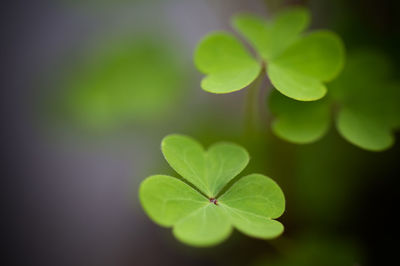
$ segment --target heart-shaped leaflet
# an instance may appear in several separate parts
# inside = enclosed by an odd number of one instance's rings
[[[184,243],[196,246],[207,246],[219,243],[227,238],[234,227],[245,234],[254,237],[268,239],[276,237],[283,232],[283,225],[274,219],[282,215],[285,207],[285,201],[283,193],[277,184],[270,178],[260,174],[251,174],[240,179],[229,188],[224,189],[233,178],[245,168],[249,160],[248,152],[239,145],[223,142],[212,145],[207,151],[196,141],[190,137],[179,135],[168,135],[162,142],[162,150],[166,159],[173,169],[182,176],[185,180],[163,175],[157,175],[149,177],[143,181],[140,187],[139,197],[145,210],[152,219],[161,226],[172,227],[174,235]]]

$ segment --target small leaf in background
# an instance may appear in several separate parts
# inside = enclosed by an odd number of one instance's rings
[[[391,132],[390,126],[384,123],[380,117],[373,114],[370,115],[361,109],[347,107],[343,107],[338,114],[336,122],[337,129],[344,138],[355,145],[365,149],[377,151],[386,149],[393,145],[394,141],[394,137]]]
[[[233,27],[247,39],[257,50],[264,60],[269,60],[279,54],[292,44],[298,37],[300,33],[308,27],[310,20],[310,15],[308,10],[304,8],[290,8],[280,12],[275,18],[270,21],[265,20],[263,17],[259,17],[251,14],[241,14],[233,17],[232,22]]]
[[[310,143],[319,139],[328,131],[330,123],[330,106],[326,99],[312,102],[300,102],[289,98],[274,90],[273,90],[269,97],[269,107],[273,115],[277,115],[271,126],[274,132],[277,136],[295,143]]]
[[[66,112],[72,116],[74,120],[85,126],[97,128],[107,128],[127,123],[154,120],[162,117],[172,109],[177,101],[182,95],[185,77],[185,70],[174,48],[169,44],[167,40],[147,36],[132,38],[124,38],[96,48],[73,74],[66,83]]]
[[[302,101],[313,101],[324,97],[327,91],[324,83],[333,79],[338,75],[343,67],[344,57],[344,46],[338,35],[328,31],[316,31],[305,35],[301,33],[309,26],[310,15],[307,9],[298,7],[284,10],[271,20],[265,20],[259,17],[247,14],[235,16],[232,21],[233,27],[245,37],[264,61],[259,63],[259,70],[264,65],[272,84],[282,93],[291,98]],[[230,37],[230,42],[225,41],[223,46],[221,43],[211,42],[208,36],[200,42],[195,54],[196,65],[199,70],[210,75],[203,79],[202,88],[207,91],[217,93],[227,93],[242,89],[256,79],[255,70],[249,74],[250,70],[246,63],[239,66],[243,54],[254,64],[254,59],[250,60],[247,54],[234,37]],[[216,65],[220,66],[217,70],[212,67]]]
[[[139,197],[144,209],[151,219],[162,226],[173,227],[173,233],[177,239],[189,245],[198,246],[208,246],[218,244],[227,238],[235,227],[248,236],[265,239],[269,239],[279,236],[283,231],[283,225],[275,219],[283,214],[285,207],[285,201],[283,193],[277,184],[270,178],[260,174],[252,174],[238,180],[228,189],[224,190],[230,181],[244,169],[249,161],[249,157],[245,149],[236,144],[223,142],[212,145],[207,151],[196,141],[189,137],[181,135],[168,135],[162,142],[162,151],[166,159],[173,169],[182,176],[183,180],[169,176],[157,175],[146,178],[142,183],[139,189]]]
[[[301,103],[288,98],[282,95],[278,96],[276,92],[272,93],[269,104],[271,112],[276,116],[272,126],[274,133],[282,138],[295,143],[306,143],[315,141],[325,134],[327,126],[330,120],[330,110],[335,113],[336,126],[340,134],[347,140],[353,144],[367,150],[378,151],[386,149],[392,146],[394,142],[393,130],[399,129],[400,114],[399,110],[400,102],[400,85],[392,80],[390,63],[384,55],[376,51],[362,50],[350,55],[347,63],[341,75],[333,82],[329,84],[330,92],[326,98],[312,103]]]
[[[204,90],[215,93],[225,93],[239,90],[247,86],[256,79],[261,69],[261,65],[254,59],[240,42],[233,36],[227,33],[221,32],[216,32],[208,35],[200,42],[196,50],[194,58],[196,67],[202,72],[209,75],[203,79],[201,85]]]
[[[355,145],[367,150],[378,151],[386,149],[392,146],[394,142],[394,138],[393,131],[399,128],[396,125],[400,118],[399,108],[400,102],[400,84],[394,82],[392,66],[389,59],[382,52],[371,50],[360,50],[353,54],[346,67],[347,70],[335,81],[330,86],[332,93],[332,97],[340,106],[336,119],[336,125],[340,134],[347,140]]]

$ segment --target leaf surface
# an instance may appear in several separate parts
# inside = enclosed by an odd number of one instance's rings
[[[230,143],[217,143],[210,147],[206,152],[203,147],[196,141],[188,137],[180,135],[168,135],[162,142],[162,150],[165,157],[171,167],[189,182],[194,185],[209,197],[215,197],[222,188],[233,178],[238,174],[247,166],[249,159],[247,151],[238,145]]]
[[[319,139],[326,133],[329,128],[330,122],[330,106],[329,102],[323,99],[321,100],[310,102],[302,102],[296,101],[285,96],[274,90],[271,94],[269,100],[270,111],[276,116],[272,124],[272,129],[276,135],[288,141],[296,143],[310,143]]]
[[[274,64],[270,64],[267,71],[270,80],[274,87],[280,92],[288,97],[292,98],[299,101],[313,101],[323,98],[327,92],[327,87],[321,82],[315,78],[307,76],[291,70],[285,69],[279,66]]]
[[[139,191],[139,198],[145,210],[152,220],[163,226],[167,227],[171,226],[184,217],[210,204],[209,203],[208,199],[203,196],[188,185],[174,177],[159,175],[154,175],[144,180],[141,185]]]
[[[240,231],[245,234],[252,237],[264,239],[270,239],[278,236],[283,233],[284,228],[282,224],[278,221],[266,218],[262,216],[257,215],[226,206],[225,208],[227,209],[230,215],[231,221],[234,226]]]
[[[233,35],[222,32],[208,34],[203,40],[202,39],[196,49],[194,59],[196,67],[202,72],[208,75],[201,81],[201,87],[206,91],[214,93],[227,93],[239,90],[247,86],[256,79],[261,69],[261,64],[252,57],[245,48]]]
[[[332,32],[324,30],[315,31],[299,39],[289,47],[280,55],[276,59],[271,60],[271,64],[278,66],[283,69],[294,72],[323,81],[329,81],[338,75],[344,64],[344,46],[340,38]]]
[[[211,203],[204,207],[192,213],[181,220],[174,226],[173,234],[183,242],[197,246],[208,246],[216,244],[224,240],[230,235],[232,228],[229,218],[223,209]]]
[[[310,15],[307,9],[298,7],[299,8],[291,8],[281,12],[271,21],[268,21],[260,17],[249,14],[243,14],[235,16],[232,21],[233,27],[250,41],[250,42],[256,49],[264,60],[269,60],[284,50],[293,43],[293,41],[297,39],[300,33],[308,26],[310,19]]]
[[[338,75],[344,64],[344,47],[339,37],[334,33],[327,31],[317,31],[299,39],[281,54],[276,58],[270,61],[267,70],[269,76],[272,84],[283,94],[291,98],[302,101],[308,101],[317,100],[323,97],[326,93],[326,86],[321,82],[330,80]]]
[[[266,239],[275,237],[283,232],[283,225],[279,222],[271,219],[281,216],[285,207],[285,201],[283,193],[277,184],[271,179],[263,175],[257,174],[253,174],[242,178],[238,181],[226,192],[220,197],[219,204],[229,213],[232,222],[235,227],[242,232],[253,237],[263,238]]]
[[[232,208],[267,218],[277,218],[283,214],[285,206],[285,199],[282,191],[276,183],[268,177],[260,174],[251,174],[240,179],[227,191],[220,197],[219,202]]]
[[[347,106],[340,111],[336,122],[338,130],[343,137],[353,144],[367,150],[378,151],[384,150],[393,145],[394,141],[394,136],[392,135],[390,127],[381,121],[379,117],[367,115],[367,113]]]

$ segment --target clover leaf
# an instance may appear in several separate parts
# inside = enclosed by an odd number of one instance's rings
[[[268,21],[254,15],[246,14],[235,16],[232,21],[233,27],[249,41],[261,58],[257,60],[251,56],[242,44],[232,34],[221,32],[209,33],[199,44],[195,52],[194,59],[196,67],[207,76],[202,80],[201,87],[208,92],[217,93],[227,93],[239,90],[252,83],[262,71],[266,71],[271,82],[280,92],[293,99],[304,101],[310,101],[322,98],[328,92],[324,83],[334,79],[342,69],[344,60],[344,47],[340,38],[332,32],[324,30],[316,31],[305,34],[301,33],[309,26],[310,15],[307,9],[298,7],[285,10],[276,15],[272,20]]]
[[[173,134],[164,138],[161,145],[164,156],[170,165],[183,179],[162,175],[150,176],[143,181],[139,189],[139,197],[144,209],[151,219],[161,226],[173,228],[173,233],[177,239],[187,244],[195,246],[208,246],[218,244],[227,238],[234,228],[249,236],[264,239],[275,238],[283,232],[283,225],[275,219],[283,214],[285,206],[285,201],[283,193],[278,185],[267,176],[259,174],[251,174],[241,178],[229,187],[228,183],[246,167],[249,161],[249,156],[246,150],[240,146],[232,143],[222,142],[212,145],[207,151],[195,140],[186,136]]]
[[[276,135],[282,138],[295,143],[309,143],[315,141],[324,135],[329,127],[332,111],[339,132],[344,138],[353,144],[367,150],[378,151],[389,148],[394,142],[393,130],[400,128],[400,85],[391,80],[391,67],[388,59],[382,54],[376,51],[366,50],[361,50],[349,56],[348,61],[341,75],[333,82],[329,84],[330,92],[324,99],[315,102],[305,103],[295,101],[275,91],[270,94],[269,105],[271,112],[276,116],[272,124],[272,128]]]
[[[286,139],[296,143],[308,143],[316,140],[323,136],[329,129],[329,120],[330,112],[329,105],[326,98],[317,101],[309,102],[302,102],[291,99],[274,90],[271,92],[269,106],[270,109],[273,114],[277,114],[277,118],[273,122],[271,126],[276,135],[284,139]]]

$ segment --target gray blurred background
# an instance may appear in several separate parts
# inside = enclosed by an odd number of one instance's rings
[[[2,39],[1,44],[1,72],[2,154],[5,167],[3,195],[9,204],[3,215],[10,225],[4,228],[10,240],[6,240],[8,261],[2,265],[38,265],[67,266],[90,265],[103,266],[119,265],[252,265],[254,259],[276,251],[268,242],[249,239],[235,233],[229,241],[211,249],[196,249],[185,246],[174,239],[170,230],[156,226],[142,211],[137,195],[138,184],[147,176],[169,171],[159,149],[161,138],[170,133],[184,133],[196,136],[206,144],[222,138],[237,139],[242,132],[243,92],[226,95],[212,95],[200,90],[201,75],[192,64],[192,55],[197,42],[207,33],[214,30],[232,30],[229,24],[230,16],[238,12],[247,11],[267,16],[270,12],[262,0],[241,1],[237,0],[159,1],[155,0],[77,1],[60,0],[56,1],[32,0],[4,2],[1,8]],[[55,115],[56,111],[48,106],[57,105],[58,96],[62,94],[65,76],[76,75],[77,67],[85,63],[85,54],[118,36],[139,36],[144,32],[162,36],[176,49],[186,79],[178,98],[172,105],[171,112],[166,116],[105,130],[95,130],[73,125]],[[379,249],[379,245],[392,246],[393,234],[387,232],[394,223],[389,221],[386,227],[380,222],[364,222],[374,195],[378,195],[382,213],[374,211],[371,218],[393,219],[397,189],[399,144],[384,154],[364,153],[344,143],[333,133],[329,138],[340,142],[346,154],[357,154],[363,161],[354,164],[364,165],[364,171],[358,172],[361,177],[380,175],[378,180],[363,185],[356,204],[346,222],[333,224],[331,232],[340,232],[362,242],[371,266],[384,251]],[[388,1],[355,1],[351,4],[333,1],[305,1],[313,11],[313,28],[330,27],[340,32],[350,48],[366,42],[385,50],[397,63],[399,38],[394,21],[399,13],[398,5]],[[279,142],[274,147],[284,155],[294,146]],[[296,219],[287,218],[293,232],[308,225],[296,223]],[[342,25],[349,25],[348,14],[357,22],[346,28]],[[320,145],[336,147],[329,139]],[[373,162],[366,171],[367,162]],[[331,156],[337,159],[340,153]],[[364,236],[371,232],[373,237]]]

